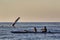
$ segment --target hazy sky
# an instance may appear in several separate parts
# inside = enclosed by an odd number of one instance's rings
[[[14,21],[17,17],[21,17],[22,18],[18,21],[25,22],[60,22],[60,0],[0,0],[0,22],[14,22]]]

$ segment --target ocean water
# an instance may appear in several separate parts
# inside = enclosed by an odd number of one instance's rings
[[[34,28],[32,27],[36,27],[37,29],[37,31],[41,32],[41,30],[45,25],[47,27],[48,31],[55,32],[60,32],[60,22],[24,22],[16,23],[15,27],[10,26],[14,23],[10,22],[0,22],[0,40],[60,40],[60,33],[48,34],[50,33],[43,34],[45,33],[17,33],[19,34],[15,33],[16,34],[10,32],[13,31],[24,31],[25,30],[34,31]]]

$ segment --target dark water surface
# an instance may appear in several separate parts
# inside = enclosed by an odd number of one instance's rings
[[[38,31],[41,32],[41,30],[45,25],[47,27],[48,31],[55,32],[60,32],[60,26],[60,22],[27,22],[29,23],[25,22],[17,23],[15,26],[15,28],[11,26],[13,24],[10,22],[0,22],[0,40],[60,40],[60,33],[59,34],[57,33],[52,34],[46,33],[47,34],[42,33],[44,34],[40,33],[27,33],[23,34],[25,33],[15,34],[11,33],[11,31],[25,31],[23,30],[35,31],[33,30],[34,28],[32,27],[37,27]]]

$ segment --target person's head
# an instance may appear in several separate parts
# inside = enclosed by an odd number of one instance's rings
[[[46,29],[46,26],[43,27]]]
[[[37,28],[35,27],[34,27],[35,29]]]

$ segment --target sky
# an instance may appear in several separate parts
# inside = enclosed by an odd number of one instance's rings
[[[60,0],[0,0],[0,22],[14,22],[15,21],[17,17],[21,17],[22,18],[18,21],[21,22],[60,22]]]

